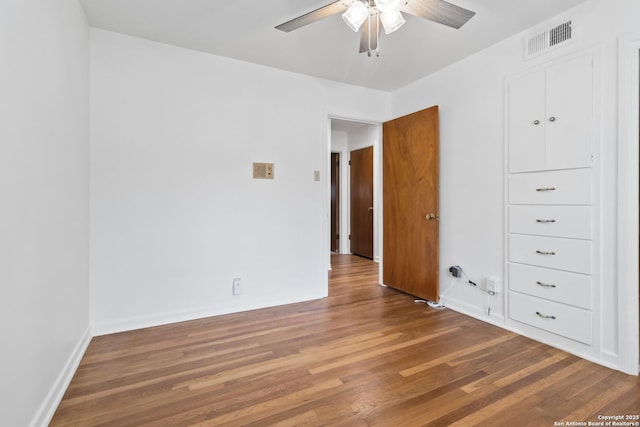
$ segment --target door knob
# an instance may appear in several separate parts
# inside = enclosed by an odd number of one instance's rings
[[[426,219],[429,220],[439,220],[439,215],[433,214],[435,213],[430,213],[426,215]]]
[[[373,207],[369,207],[368,209],[369,211],[373,211],[375,209]]]

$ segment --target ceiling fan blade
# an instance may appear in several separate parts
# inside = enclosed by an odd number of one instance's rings
[[[412,15],[420,17],[457,29],[461,27],[470,19],[475,15],[475,12],[465,9],[442,0],[406,0],[405,4],[400,7],[402,11]]]
[[[379,14],[376,14],[368,19],[366,19],[362,26],[360,31],[361,33],[360,46],[359,53],[364,53],[370,51],[368,50],[375,51],[378,47],[378,41],[381,34],[382,25],[379,19]],[[369,27],[371,23],[371,32],[369,32]],[[377,36],[375,35],[377,30]]]
[[[279,25],[274,28],[285,32],[289,32],[297,29],[322,19],[345,11],[350,5],[351,1],[338,0],[312,11]]]

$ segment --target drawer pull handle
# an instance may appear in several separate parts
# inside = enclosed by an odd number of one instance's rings
[[[539,192],[545,192],[554,191],[557,189],[554,187],[545,187],[541,188],[537,188],[536,191]]]
[[[538,254],[545,255],[556,255],[556,253],[551,251],[544,251],[536,250],[537,255]]]
[[[539,312],[536,312],[536,316],[537,315],[542,318],[546,319],[550,319],[555,320],[556,318],[555,316],[549,315],[545,315]]]
[[[539,223],[554,223],[557,221],[553,219],[537,219],[536,222]]]
[[[544,282],[537,281],[536,284],[542,287],[547,288],[556,288],[556,285],[552,284],[542,283]]]

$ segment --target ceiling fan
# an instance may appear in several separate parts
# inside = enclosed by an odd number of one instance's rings
[[[457,29],[463,26],[476,13],[442,0],[338,0],[276,26],[275,28],[285,32],[289,32],[335,14],[342,13],[342,17],[349,28],[356,32],[362,27],[359,53],[367,52],[370,57],[372,50],[378,52],[378,42],[383,27],[387,35],[400,28],[406,22],[401,12],[430,20]]]

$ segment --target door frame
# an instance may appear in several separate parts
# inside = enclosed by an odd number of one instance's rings
[[[640,30],[619,39],[618,80],[619,84],[618,109],[618,168],[617,185],[618,191],[617,216],[617,253],[618,319],[618,362],[621,369],[628,373],[638,375],[640,359],[639,292],[639,266],[638,231],[639,205],[637,197],[619,197],[626,194],[639,194],[639,152],[638,148],[640,136]]]
[[[331,122],[335,119],[361,123],[377,127],[377,137],[373,143],[374,170],[374,261],[381,264],[382,256],[382,208],[382,173],[381,169],[382,141],[382,122],[366,118],[350,117],[328,113],[323,115],[326,136],[323,146],[322,166],[323,206],[322,211],[323,215],[322,246],[324,264],[331,270],[330,257],[330,231],[331,227],[330,218],[331,199],[330,188],[330,160],[332,149]],[[341,225],[346,224],[341,228],[341,253],[349,251],[348,242],[349,222],[348,218],[350,214],[348,199],[350,195],[350,188],[348,164],[348,149],[340,152],[341,156],[340,175],[342,182],[341,190],[342,194]],[[328,280],[325,276],[326,285],[328,290]],[[346,233],[344,240],[342,233]]]

